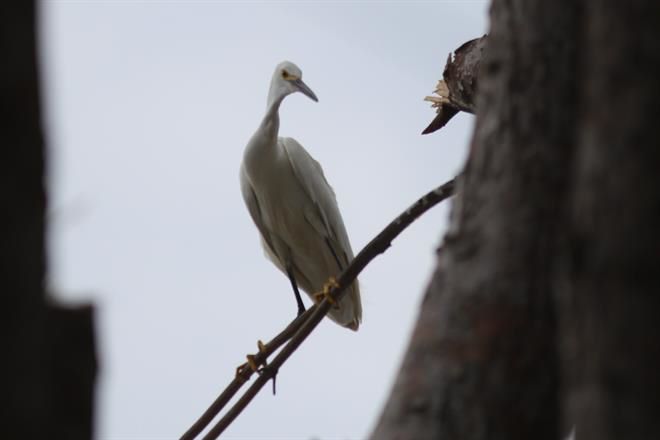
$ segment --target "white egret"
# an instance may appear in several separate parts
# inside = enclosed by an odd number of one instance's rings
[[[354,257],[333,190],[327,182],[320,164],[294,139],[286,137],[278,137],[279,125],[279,107],[285,97],[296,92],[301,92],[314,101],[318,101],[317,97],[302,80],[302,72],[295,64],[286,61],[277,65],[271,81],[265,116],[258,128],[246,146],[240,171],[241,191],[250,214],[260,233],[265,253],[278,268],[288,276],[296,297],[299,315],[305,310],[298,288],[302,288],[313,300],[318,300],[325,290],[326,282],[339,274]],[[339,324],[353,330],[357,330],[361,320],[361,304],[358,284],[356,280],[341,301],[330,310],[329,317]]]

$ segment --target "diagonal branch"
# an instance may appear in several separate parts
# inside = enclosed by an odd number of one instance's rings
[[[414,221],[432,207],[454,194],[455,188],[455,178],[428,193],[416,202],[389,224],[386,228],[367,244],[337,279],[338,287],[331,287],[328,294],[332,301],[340,301],[344,295],[345,287],[350,285],[357,277],[360,272],[378,255],[384,252],[395,238]],[[331,308],[331,302],[326,298],[321,302],[311,308],[297,319],[292,322],[287,328],[293,330],[299,327],[289,342],[277,355],[272,362],[263,368],[262,372],[246,392],[206,435],[203,439],[215,439],[229,426],[267,382],[275,376],[278,370],[315,328]],[[191,439],[205,428],[200,422],[210,421],[222,408],[244,382],[243,377],[247,380],[252,373],[250,369],[242,366],[237,377],[192,428],[181,439]],[[255,357],[255,361],[259,364],[264,362],[267,355],[263,356],[259,353]],[[282,335],[288,330],[284,331],[270,343]],[[236,384],[239,375],[241,382]],[[281,337],[288,339],[288,334]]]
[[[232,381],[200,417],[182,436],[180,440],[192,440],[202,432],[225,406],[229,401],[250,378],[254,372],[247,363],[237,367],[236,376]],[[313,312],[317,306],[316,304],[309,308],[302,314],[294,319],[287,327],[270,341],[257,353],[253,356],[253,360],[256,365],[265,365],[267,358],[291,338]]]

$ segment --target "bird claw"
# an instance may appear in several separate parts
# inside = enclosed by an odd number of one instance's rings
[[[237,377],[241,377],[244,368],[250,368],[254,372],[258,374],[263,374],[265,371],[273,369],[268,364],[266,359],[267,351],[267,346],[260,340],[257,341],[258,350],[259,350],[258,354],[249,354],[246,356],[247,362],[237,367],[236,374]],[[276,382],[277,370],[272,371],[272,385],[273,395],[277,394],[276,393]],[[260,368],[255,357],[259,354],[263,354],[265,356],[261,362],[264,365]]]
[[[255,359],[255,355],[249,354],[246,356],[247,360],[247,364],[253,372],[258,372],[259,370],[258,364],[256,363]]]
[[[246,356],[247,362],[242,364],[236,368],[236,377],[240,376],[243,372],[244,367],[250,368],[254,372],[260,373],[261,371],[258,364],[256,360],[257,355],[249,354]],[[266,346],[261,340],[257,341],[258,350],[258,354],[263,354],[264,358],[262,362],[264,366],[268,365],[265,358],[267,353]]]
[[[334,277],[330,277],[323,286],[322,290],[314,294],[314,298],[317,302],[321,302],[324,298],[328,300],[329,303],[338,308],[337,302],[330,294],[331,289],[336,289],[340,287],[339,283],[337,281]]]
[[[327,291],[329,294],[330,288],[334,288],[336,289],[340,287],[340,286],[336,278],[331,276],[332,277],[329,277],[324,286],[324,291]]]
[[[267,363],[267,354],[266,345],[260,340],[258,340],[257,343],[258,350],[258,354],[263,354],[263,360],[262,362],[266,367]],[[251,369],[255,372],[260,372],[259,367],[255,359],[255,355],[247,355],[247,362]]]

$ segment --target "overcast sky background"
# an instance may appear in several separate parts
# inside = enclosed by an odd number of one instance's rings
[[[270,79],[276,63],[288,59],[302,67],[305,81],[320,98],[317,104],[299,94],[287,98],[281,108],[281,135],[296,137],[321,164],[334,190],[356,253],[392,219],[424,193],[455,175],[466,153],[473,122],[471,116],[459,115],[446,128],[428,137],[419,134],[435,114],[422,99],[433,91],[450,51],[487,30],[487,1],[367,2],[259,2],[45,1],[41,5],[41,52],[49,162],[50,206],[49,283],[54,295],[67,302],[91,301],[96,305],[100,370],[97,398],[97,437],[101,439],[167,439],[179,437],[229,382],[247,352],[255,352],[257,339],[270,339],[294,317],[297,308],[287,280],[263,255],[258,236],[240,195],[238,172],[244,146],[263,116]],[[434,251],[446,226],[447,204],[433,209],[399,237],[385,254],[377,258],[360,276],[365,321],[356,334],[326,319],[283,367],[278,376],[278,394],[274,398],[267,386],[227,431],[226,438],[359,439],[366,437],[378,418],[398,368],[434,262]]]

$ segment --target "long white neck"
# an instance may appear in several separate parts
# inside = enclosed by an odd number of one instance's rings
[[[279,113],[278,115],[279,108],[285,96],[275,87],[271,86],[268,97],[266,111],[263,119],[260,125],[259,129],[266,138],[270,140],[276,140],[278,135],[279,125]]]
[[[245,151],[244,160],[248,169],[257,172],[264,163],[264,158],[278,155],[278,145],[279,117],[278,113],[279,107],[286,94],[281,92],[277,87],[271,86],[268,98],[266,110],[265,114],[259,126],[249,142]]]

